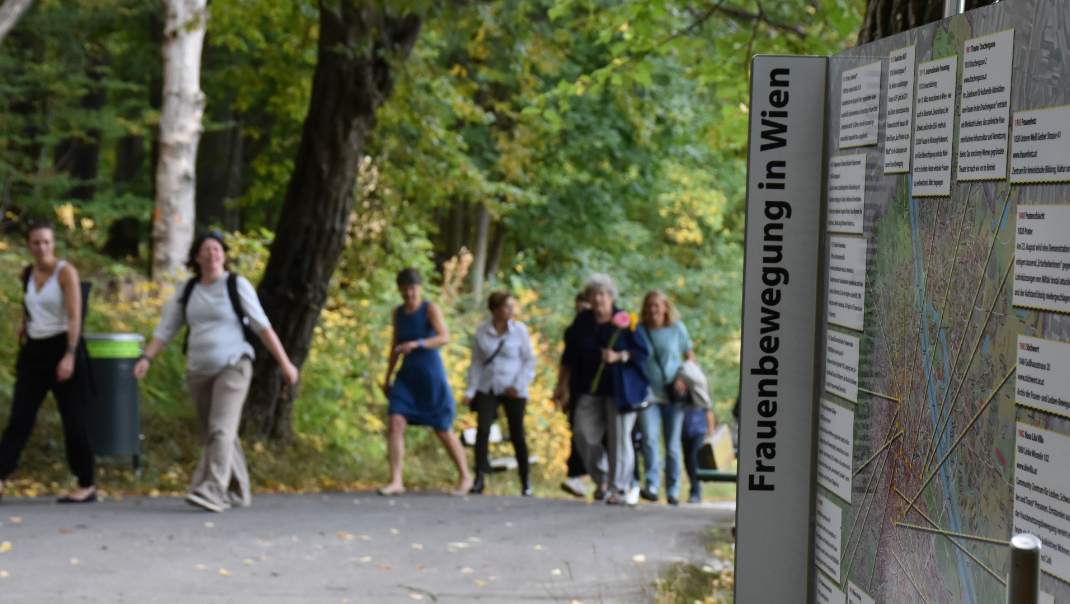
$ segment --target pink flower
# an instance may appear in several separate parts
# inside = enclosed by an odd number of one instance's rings
[[[623,311],[619,311],[613,315],[612,321],[615,326],[621,329],[624,329],[629,327],[631,323],[631,318],[628,312]]]

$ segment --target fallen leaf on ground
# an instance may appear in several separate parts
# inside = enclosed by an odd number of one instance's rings
[[[202,564],[198,564],[194,567],[198,570],[203,571],[207,569],[207,566]]]
[[[424,596],[420,594],[410,594],[410,599],[415,600],[423,600]]]
[[[339,537],[345,540],[351,540],[355,537],[353,535],[348,533],[342,532],[341,531],[337,533],[338,537]]]
[[[8,578],[10,575],[8,571],[0,571],[0,578]]]
[[[459,571],[463,574],[469,574],[474,572],[473,569],[465,567]]]
[[[395,528],[391,528],[390,530],[391,534],[395,535],[399,534],[399,530]]]
[[[356,505],[360,504],[360,499],[353,499],[352,502],[355,506]]]
[[[11,542],[5,541],[1,543],[0,544],[0,553],[4,553],[10,551],[12,548]]]
[[[72,532],[70,531],[72,530],[63,528],[58,531],[62,534],[68,534]]]
[[[231,573],[225,569],[221,568],[220,570],[219,568],[218,574],[225,577],[230,576]]]
[[[481,586],[481,587],[486,585],[486,582],[485,582],[481,580],[477,579],[473,581],[476,585]]]
[[[412,548],[418,550],[422,550],[424,546],[421,544],[417,543],[413,543],[412,546]]]
[[[252,559],[246,559],[242,561],[244,562],[243,563],[247,565],[251,565],[254,563]]]
[[[488,580],[492,582],[496,581],[496,576],[490,576],[489,575]]]
[[[371,540],[370,536],[366,535],[361,535],[359,538],[360,541],[365,541],[363,542],[371,541]]]
[[[81,562],[76,558],[71,558],[71,562],[70,560],[71,565],[77,565]]]
[[[451,548],[462,549],[469,547],[469,544],[462,542],[452,542],[447,545]]]
[[[532,548],[536,551],[540,551],[544,548],[540,545],[536,545]]]
[[[551,574],[557,576],[562,574],[562,573],[561,569],[557,568],[556,568],[551,571]]]
[[[386,564],[382,564],[384,565],[380,565],[380,569],[387,570],[388,570],[392,569],[392,565]]]
[[[474,543],[478,543],[482,540],[480,538],[476,537],[469,537],[468,540],[469,542]]]
[[[361,558],[358,560],[361,562],[370,562],[372,558],[369,556],[365,556]]]
[[[635,562],[636,563],[642,563],[646,561],[646,556],[642,554],[638,554],[631,557],[631,561]]]
[[[19,524],[23,521],[21,517],[11,517],[10,516],[9,521],[14,524]]]
[[[257,560],[262,561],[266,561],[267,559],[267,557],[262,555],[257,558]]]
[[[214,528],[215,526],[213,522],[205,522],[204,525],[207,528]]]

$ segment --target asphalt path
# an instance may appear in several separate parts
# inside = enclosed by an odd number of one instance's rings
[[[326,495],[257,495],[251,508],[216,514],[197,509],[176,498],[127,498],[77,506],[56,505],[49,499],[4,498],[0,505],[0,600],[3,604],[124,603],[262,603],[499,602],[652,602],[655,578],[676,561],[717,565],[707,554],[703,536],[711,525],[732,525],[735,504],[619,507],[573,500],[485,496],[458,499],[435,493],[412,493],[390,499],[369,493],[334,493]]]

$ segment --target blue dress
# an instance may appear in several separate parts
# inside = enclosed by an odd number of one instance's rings
[[[450,430],[455,414],[455,402],[449,386],[444,366],[438,349],[418,348],[405,356],[389,395],[389,413],[403,416],[410,424],[428,426],[438,430]],[[405,313],[403,305],[395,309],[396,323],[395,334],[397,343],[431,338],[437,335],[428,318],[428,302],[424,301],[418,309],[410,314]]]

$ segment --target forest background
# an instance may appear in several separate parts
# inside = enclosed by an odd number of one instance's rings
[[[428,276],[427,296],[443,306],[453,337],[443,356],[459,401],[468,362],[468,336],[486,313],[483,298],[493,288],[515,291],[540,356],[527,419],[540,493],[551,493],[564,474],[569,435],[566,421],[550,401],[564,330],[572,318],[572,299],[591,272],[606,272],[619,280],[622,308],[637,310],[646,290],[661,288],[678,304],[712,388],[718,422],[729,421],[738,386],[743,222],[749,62],[753,54],[832,54],[856,42],[865,9],[863,0],[815,0],[683,2],[664,0],[490,0],[479,2],[408,2],[400,11],[416,11],[424,22],[409,57],[395,66],[396,83],[365,138],[342,254],[313,335],[292,415],[283,435],[246,435],[253,482],[262,493],[370,487],[388,476],[383,432],[387,405],[377,385],[383,380],[398,269],[414,265]],[[163,3],[156,0],[38,0],[0,45],[0,398],[0,423],[6,422],[17,350],[14,328],[21,316],[20,269],[29,261],[20,230],[25,217],[38,214],[58,220],[58,252],[95,284],[86,331],[150,333],[174,286],[149,279],[162,80]],[[269,259],[309,110],[320,34],[320,4],[310,0],[210,0],[200,79],[206,102],[196,169],[197,227],[226,230],[236,270],[257,284]],[[174,343],[154,365],[142,388],[144,474],[139,479],[119,464],[106,466],[102,489],[114,494],[182,492],[198,455],[193,413],[185,393],[184,357]],[[31,496],[63,489],[67,480],[58,418],[49,402],[11,489]],[[453,478],[449,463],[427,431],[410,430],[406,480],[415,487],[440,488]],[[490,483],[490,491],[514,492],[513,477]],[[460,408],[456,427],[474,426],[474,415]],[[367,3],[388,14],[392,7]]]

